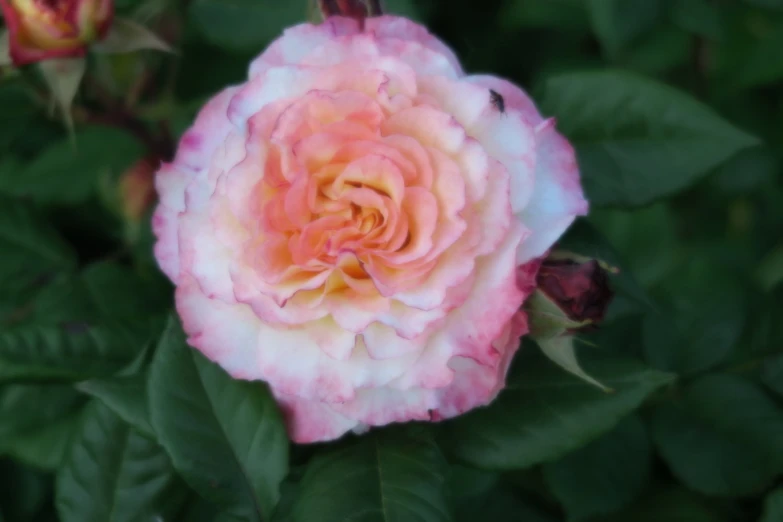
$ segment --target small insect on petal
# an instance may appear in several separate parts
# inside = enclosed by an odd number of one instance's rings
[[[490,88],[490,100],[492,105],[501,113],[505,113],[505,102],[504,98],[501,94],[494,90]]]

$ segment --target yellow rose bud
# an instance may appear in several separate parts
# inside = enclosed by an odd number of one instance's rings
[[[0,5],[9,34],[10,54],[13,63],[18,66],[53,58],[81,56],[85,54],[87,45],[104,37],[110,27],[113,15],[113,0],[0,0]]]

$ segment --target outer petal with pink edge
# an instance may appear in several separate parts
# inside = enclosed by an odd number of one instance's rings
[[[506,110],[518,112],[524,121],[535,129],[535,174],[532,195],[524,209],[514,209],[522,221],[533,233],[520,247],[517,261],[521,264],[543,255],[564,232],[578,216],[587,214],[588,208],[580,182],[579,171],[573,146],[556,131],[554,119],[544,120],[527,94],[512,83],[496,77],[478,75],[468,77],[464,80],[494,90],[503,96]]]
[[[376,44],[381,55],[395,55],[410,63],[419,73],[440,74],[456,78],[464,74],[457,58],[450,49],[421,26],[404,18],[392,16],[380,16],[366,20],[364,33]],[[330,56],[343,56],[337,63],[356,57],[355,51],[350,51],[350,44],[361,31],[356,20],[343,17],[332,17],[321,25],[303,24],[290,28],[261,55],[252,62],[249,69],[249,74],[251,78],[271,67],[282,65],[308,63],[308,57],[321,56],[325,47],[330,47]]]

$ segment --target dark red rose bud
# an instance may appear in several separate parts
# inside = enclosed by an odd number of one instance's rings
[[[609,304],[614,296],[610,287],[606,271],[596,259],[581,263],[571,260],[558,260],[548,259],[542,264],[537,277],[538,289],[550,300],[572,321],[586,324],[576,330],[582,331],[593,328],[602,321]]]
[[[354,18],[362,22],[367,16],[377,16],[382,14],[382,9],[380,4],[380,0],[318,0],[320,10],[324,18],[331,16],[344,16]]]

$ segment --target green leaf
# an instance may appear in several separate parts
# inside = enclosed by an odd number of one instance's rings
[[[769,357],[763,362],[761,375],[764,382],[768,387],[782,397],[783,397],[783,354],[771,357]]]
[[[550,77],[545,83],[541,106],[543,113],[557,116],[559,129],[570,138],[576,147],[585,187],[591,202],[596,205],[639,206],[685,189],[741,150],[758,143],[757,139],[734,127],[722,119],[709,108],[682,92],[644,77],[620,71],[566,73]]]
[[[528,316],[529,332],[532,338],[538,341],[551,340],[562,336],[570,329],[574,329],[582,327],[590,323],[590,321],[580,322],[571,320],[565,312],[553,301],[546,296],[541,290],[537,290],[526,299],[524,308]]]
[[[54,471],[62,465],[70,449],[72,440],[80,425],[81,419],[81,412],[75,414],[52,423],[32,433],[19,437],[11,443],[9,454],[20,461],[40,469]]]
[[[723,165],[716,174],[714,180],[715,185],[728,194],[733,195],[753,192],[762,188],[766,185],[773,183],[781,166],[781,162],[771,148],[766,146],[761,146],[744,150]]]
[[[58,326],[42,325],[29,325],[16,327],[0,332],[0,381],[20,379],[50,379],[81,380],[93,377],[110,375],[123,367],[132,360],[138,348],[133,342],[133,337],[126,331],[114,326],[92,325],[81,323],[64,323]]]
[[[165,452],[153,441],[136,433],[109,409],[96,401],[88,406],[80,431],[74,441],[68,459],[58,473],[56,488],[56,503],[61,522],[129,522],[167,519],[178,511],[187,490],[182,487]]]
[[[727,36],[721,43],[712,50],[714,64],[710,71],[714,90],[721,94],[734,94],[746,89],[775,82],[783,76],[783,66],[777,58],[779,49],[783,43],[783,17],[778,13],[771,13],[750,9],[742,9],[737,5],[734,10],[730,11]]]
[[[674,487],[656,488],[630,507],[615,515],[600,518],[599,522],[728,522],[728,516],[718,508],[712,509],[709,501],[703,499],[683,488]]]
[[[688,63],[692,55],[692,36],[685,31],[671,24],[667,24],[654,30],[632,46],[625,52],[620,62],[625,68],[650,75],[659,75]]]
[[[579,363],[575,353],[574,340],[573,336],[562,335],[562,336],[553,338],[537,340],[543,354],[556,364],[573,375],[607,393],[609,393],[613,391],[586,373]]]
[[[615,390],[612,394],[607,394],[563,371],[547,360],[532,355],[529,360],[521,359],[517,365],[521,368],[509,380],[506,388],[490,406],[478,409],[451,422],[448,431],[451,450],[462,460],[475,466],[490,469],[518,469],[553,460],[584,445],[614,427],[620,419],[641,405],[650,394],[673,380],[672,375],[648,368],[633,360],[620,358],[583,361],[586,371],[601,382]]]
[[[545,2],[516,1],[512,2],[505,2],[498,18],[499,23],[504,28],[512,29],[521,28],[545,28],[552,27],[564,30],[586,30],[589,26],[588,13],[585,0],[549,0]]]
[[[162,291],[157,286],[157,280],[144,278],[116,263],[104,262],[90,265],[83,271],[82,276],[85,290],[101,317],[112,320],[131,323],[135,321],[143,321],[165,314],[170,304],[170,295],[167,287]]]
[[[543,512],[535,507],[539,499],[528,502],[527,496],[519,491],[507,481],[502,480],[499,474],[458,465],[450,467],[447,479],[448,494],[455,522],[473,522],[480,520],[511,522],[554,522],[558,519]]]
[[[666,283],[667,291],[657,311],[646,315],[643,324],[643,346],[646,359],[657,368],[681,374],[691,374],[709,369],[724,361],[736,347],[745,326],[745,288],[732,272],[716,268],[712,258],[703,259],[693,258],[685,264],[680,264],[676,273],[669,277]]]
[[[29,124],[35,116],[37,111],[30,95],[26,93],[23,87],[14,82],[0,84],[0,105],[3,109],[3,116],[0,122],[0,150],[4,151],[16,139],[22,136]]]
[[[299,496],[293,510],[293,522],[360,520],[364,522],[446,522],[451,520],[446,503],[444,489],[446,463],[432,439],[412,431],[392,430],[372,434],[316,456],[308,465],[300,486]]]
[[[783,0],[744,0],[745,3],[749,4],[763,8],[772,9],[778,9],[783,10]]]
[[[29,522],[41,520],[42,510],[47,509],[51,488],[51,479],[49,474],[9,459],[1,459],[0,464],[0,483],[4,484],[0,491],[0,510],[5,516],[7,520],[14,522]]]
[[[0,424],[0,454],[6,453],[20,460],[44,469],[55,469],[62,461],[65,451],[69,444],[73,430],[77,423],[85,402],[85,398],[70,387],[58,385],[26,385],[7,385],[0,387],[0,418],[4,419]]]
[[[768,494],[764,503],[764,512],[760,522],[778,522],[783,520],[783,487],[781,487]]]
[[[76,263],[75,254],[71,248],[47,222],[43,216],[27,205],[0,197],[0,284],[0,319],[14,311],[18,307],[24,305],[35,289],[56,276],[74,270]]]
[[[71,111],[72,105],[86,71],[88,61],[83,57],[57,57],[39,61],[37,64],[55,102],[60,108],[69,131],[73,130],[73,121]]]
[[[54,379],[77,380],[108,376],[125,367],[140,353],[151,333],[160,327],[162,305],[166,302],[144,281],[128,270],[109,262],[88,266],[78,277],[64,279],[49,287],[37,296],[31,317],[20,323],[0,331],[0,380],[19,379]]]
[[[225,512],[220,511],[211,503],[194,493],[185,502],[185,507],[180,515],[174,520],[177,522],[244,522],[246,519],[235,517]]]
[[[110,30],[104,39],[92,45],[91,50],[101,53],[113,54],[120,53],[128,53],[147,49],[171,52],[172,50],[170,46],[153,32],[145,27],[131,20],[123,18],[117,17],[113,21]]]
[[[652,453],[651,444],[642,421],[634,415],[624,420],[613,430],[600,438],[557,461],[543,466],[548,485],[558,499],[564,506],[570,520],[583,520],[592,516],[610,514],[630,504],[643,490],[651,475]]]
[[[690,488],[709,495],[742,496],[757,494],[770,484],[783,468],[783,411],[756,385],[738,376],[710,375],[697,381],[686,389],[681,399],[674,403],[661,404],[654,410],[652,426],[653,439],[661,455],[676,476]]]
[[[783,245],[780,245],[766,255],[758,267],[756,278],[764,290],[769,291],[783,282]]]
[[[663,3],[659,0],[587,0],[591,24],[607,55],[611,58],[616,58],[624,49],[627,45],[654,27],[663,13]]]
[[[590,222],[603,233],[622,256],[625,263],[622,267],[636,278],[642,286],[649,288],[656,286],[667,279],[671,272],[675,270],[681,261],[679,257],[683,248],[678,237],[678,223],[675,214],[667,204],[660,203],[647,207],[631,211],[614,209],[601,209],[591,212]],[[648,240],[646,235],[639,234],[638,230],[646,230],[657,239],[653,242]],[[649,308],[653,307],[653,303],[648,301]]]
[[[672,3],[672,10],[671,14],[672,18],[677,25],[689,31],[704,37],[716,40],[721,38],[723,30],[719,11],[707,0],[678,0]]]
[[[10,56],[10,45],[9,34],[7,30],[3,29],[4,30],[0,30],[0,67],[4,66],[8,66],[12,64],[12,60]]]
[[[202,34],[213,44],[230,50],[257,52],[282,33],[283,29],[298,22],[303,22],[307,15],[307,4],[300,2],[280,2],[276,0],[194,0],[189,9],[190,18]]]
[[[149,395],[152,423],[160,441],[170,455],[175,467],[184,479],[200,494],[220,507],[249,520],[268,520],[279,497],[279,486],[287,472],[288,442],[281,416],[271,395],[263,383],[234,380],[219,367],[185,344],[185,337],[176,319],[172,317],[160,341],[152,367],[149,383]]]
[[[154,438],[155,434],[150,421],[147,387],[147,373],[138,374],[106,379],[95,379],[83,382],[78,385],[78,389],[98,399],[126,422],[143,434]]]
[[[76,204],[86,201],[97,188],[102,176],[117,176],[143,155],[143,149],[133,136],[124,131],[111,128],[99,128],[93,127],[77,132],[73,139],[65,139],[54,143],[24,169],[9,179],[0,179],[1,192],[18,197],[26,197],[41,203]]]
[[[422,23],[427,17],[428,12],[432,10],[433,5],[420,2],[416,0],[386,0],[383,5],[385,13],[404,17]]]

